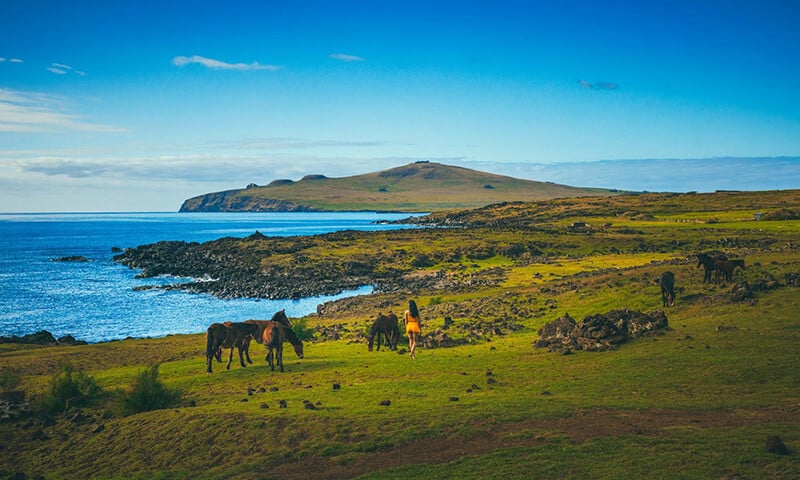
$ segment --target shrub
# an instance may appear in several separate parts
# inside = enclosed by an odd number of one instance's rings
[[[14,390],[21,382],[21,377],[18,369],[6,366],[4,366],[0,371],[0,390],[9,391]]]
[[[153,364],[140,372],[134,383],[132,388],[125,397],[124,406],[126,413],[131,414],[165,408],[170,406],[176,402],[180,397],[179,393],[165,387],[158,379],[158,364]]]
[[[291,327],[294,332],[298,338],[302,341],[311,341],[314,336],[314,332],[313,328],[309,327],[305,319],[300,319],[293,322]]]
[[[88,404],[94,401],[103,393],[94,378],[90,376],[80,369],[76,371],[71,364],[63,364],[59,372],[52,377],[48,390],[41,398],[40,408],[43,412],[54,414],[68,411],[69,408]]]

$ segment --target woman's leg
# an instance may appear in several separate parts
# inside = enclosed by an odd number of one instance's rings
[[[415,332],[410,332],[409,336],[409,340],[410,354],[411,358],[415,358],[415,351],[417,340],[417,335],[419,335]]]

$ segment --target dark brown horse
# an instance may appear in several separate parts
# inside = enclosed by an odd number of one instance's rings
[[[244,360],[243,355],[247,354],[248,362],[252,363],[247,352],[247,347],[252,336],[258,334],[258,326],[250,324],[233,322],[228,322],[224,323],[214,323],[208,327],[206,337],[206,353],[207,373],[212,373],[212,361],[214,357],[221,362],[221,354],[222,348],[230,348],[230,353],[226,369],[230,369],[234,347],[238,349],[241,367],[246,367]]]
[[[666,307],[674,305],[675,299],[675,295],[674,288],[675,278],[673,272],[669,271],[664,271],[659,280],[659,284],[661,289],[663,306]]]
[[[697,266],[704,266],[704,283],[712,281],[712,273],[716,270],[714,265],[716,261],[723,260],[727,260],[727,256],[724,254],[715,253],[715,254],[702,253],[698,253],[696,256],[698,260]]]
[[[386,315],[379,313],[376,319],[373,323],[370,330],[368,340],[368,351],[372,351],[375,338],[377,337],[377,350],[379,351],[382,343],[386,342],[391,350],[396,350],[400,335],[400,331],[398,322],[398,318],[394,313],[390,312]],[[383,334],[383,342],[381,337]]]

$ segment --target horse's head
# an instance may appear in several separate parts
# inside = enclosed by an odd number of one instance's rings
[[[298,342],[294,344],[292,344],[292,345],[296,354],[298,358],[303,359],[304,357],[303,345],[302,342]]]
[[[285,309],[282,309],[274,314],[271,320],[274,321],[278,322],[288,327],[291,327],[291,324],[285,312]]]

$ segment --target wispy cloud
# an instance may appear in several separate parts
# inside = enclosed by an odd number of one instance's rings
[[[615,90],[619,88],[618,84],[614,82],[603,81],[595,82],[591,82],[584,80],[579,80],[578,83],[582,88],[592,90]]]
[[[24,63],[23,60],[22,60],[18,58],[11,58],[9,59],[4,57],[0,57],[0,63],[8,62],[9,63]]]
[[[329,55],[329,58],[346,62],[364,62],[365,58],[359,56],[342,53],[333,53]]]
[[[259,70],[276,71],[281,69],[281,66],[262,64],[255,62],[249,64],[241,63],[229,63],[196,55],[191,56],[177,56],[172,59],[173,66],[183,67],[192,64],[198,64],[213,70],[236,70],[240,71],[253,70]]]
[[[54,74],[63,75],[70,73],[81,76],[86,76],[85,72],[75,69],[71,66],[65,64],[57,63],[53,63],[46,69]]]
[[[232,148],[248,150],[277,150],[300,149],[326,148],[341,147],[377,147],[391,145],[397,145],[399,142],[382,140],[325,140],[285,137],[270,137],[266,138],[250,138],[238,140],[234,142],[217,142],[214,146],[218,148]]]
[[[77,115],[59,110],[59,106],[63,103],[62,99],[54,96],[33,92],[27,92],[0,88],[0,132],[16,132],[37,133],[67,131],[90,132],[102,132],[109,133],[126,131],[125,129],[113,126],[98,124],[87,121]]]

